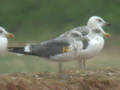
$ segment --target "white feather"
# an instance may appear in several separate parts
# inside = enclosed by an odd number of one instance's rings
[[[24,48],[24,52],[31,52],[30,48],[30,44],[26,45]]]
[[[5,53],[7,50],[8,41],[6,37],[2,37],[1,35],[0,40],[0,54]]]

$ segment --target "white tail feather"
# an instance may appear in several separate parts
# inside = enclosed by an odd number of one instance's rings
[[[30,48],[30,44],[26,45],[24,48],[24,52],[31,52]]]

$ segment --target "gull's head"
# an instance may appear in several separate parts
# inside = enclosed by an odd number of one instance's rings
[[[105,32],[102,27],[105,26],[110,26],[112,24],[110,24],[100,17],[96,16],[93,16],[89,18],[88,23],[88,27],[91,28],[93,33],[99,35],[108,37],[112,36],[110,34]]]
[[[11,33],[9,33],[2,27],[0,27],[0,37],[14,38],[13,37],[15,36]]]
[[[89,18],[88,22],[88,26],[90,26],[92,28],[97,28],[105,26],[110,26],[110,24],[100,17],[98,16],[93,16]]]

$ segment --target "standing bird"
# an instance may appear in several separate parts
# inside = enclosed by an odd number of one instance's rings
[[[77,53],[76,60],[78,60],[80,68],[81,69],[85,69],[86,67],[86,60],[91,58],[95,56],[103,49],[104,45],[104,36],[108,37],[112,36],[110,34],[105,32],[103,29],[104,26],[110,26],[111,24],[105,21],[100,17],[96,16],[91,16],[93,17],[90,17],[86,26],[81,26],[73,29],[61,35],[61,37],[68,37],[66,38],[74,37],[76,41],[80,42],[82,39],[82,44],[83,46],[81,50],[80,46],[82,45],[78,44],[77,51],[78,49]]]
[[[103,23],[102,21],[100,22],[98,21],[100,20],[104,20],[101,18],[96,16],[92,16],[88,21],[88,24],[85,26],[78,27],[73,29],[69,31],[64,33],[58,37],[54,39],[42,42],[39,44],[29,44],[23,47],[9,47],[9,51],[12,52],[23,54],[30,55],[38,56],[46,58],[49,60],[51,60],[55,61],[59,63],[59,72],[62,72],[62,68],[61,63],[67,61],[75,60],[77,59],[81,64],[81,66],[84,66],[85,60],[90,58],[91,57],[96,55],[97,51],[96,49],[99,48],[99,47],[96,48],[97,43],[101,46],[100,49],[98,50],[99,52],[102,48],[101,47],[103,47],[103,41],[101,45],[101,41],[103,40],[104,41],[103,36],[104,35],[109,36],[109,34],[105,33],[102,28],[100,23]],[[96,37],[98,37],[98,40],[100,37],[101,40],[96,41]],[[97,29],[98,29],[98,33],[95,33]],[[104,24],[106,24],[105,21]],[[95,48],[92,47],[96,46],[95,47]],[[91,38],[94,37],[95,37],[95,38]],[[95,40],[96,42],[94,43]],[[98,27],[99,25],[99,29]],[[93,28],[94,27],[96,28]],[[82,62],[84,63],[81,63]]]
[[[0,54],[4,54],[7,50],[8,43],[8,39],[6,38],[13,38],[15,36],[11,33],[9,33],[2,27],[0,27]]]

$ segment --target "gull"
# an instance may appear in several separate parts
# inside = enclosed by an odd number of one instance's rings
[[[91,58],[95,56],[103,49],[104,45],[104,36],[108,37],[112,36],[110,34],[105,32],[103,29],[104,26],[108,26],[112,25],[101,18],[102,17],[97,16],[93,16],[89,18],[87,25],[78,27],[71,30],[67,32],[66,32],[59,37],[65,38],[63,37],[67,38],[71,38],[71,37],[75,39],[76,42],[74,43],[77,45],[76,48],[77,49],[76,52],[77,52],[76,54],[76,58],[74,59],[78,60],[80,69],[84,70],[86,67],[86,60]],[[82,44],[80,43],[82,40]],[[79,44],[77,44],[78,41]],[[82,49],[81,47],[82,45]]]
[[[11,52],[23,54],[28,55],[38,56],[48,59],[46,60],[50,60],[55,61],[59,63],[59,72],[62,72],[62,62],[74,60],[78,60],[80,63],[83,62],[85,63],[85,60],[91,58],[91,57],[96,55],[96,53],[98,53],[102,49],[104,41],[103,37],[104,35],[108,37],[111,36],[107,33],[103,31],[102,26],[107,25],[109,25],[101,18],[97,16],[92,16],[88,21],[87,25],[78,27],[66,32],[59,36],[53,39],[39,43],[33,44],[28,44],[23,47],[9,47],[9,51]],[[100,47],[95,47],[98,45],[100,45]],[[84,65],[86,65],[82,63],[82,67]]]
[[[8,43],[8,39],[6,38],[13,38],[15,36],[11,33],[8,33],[4,28],[0,26],[0,54],[4,54],[7,50]]]

